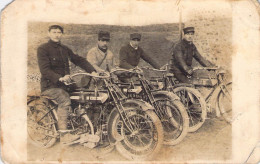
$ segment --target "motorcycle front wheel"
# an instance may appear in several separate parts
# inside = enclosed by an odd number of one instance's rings
[[[179,143],[184,139],[187,134],[189,127],[189,120],[188,115],[184,106],[181,102],[182,101],[178,100],[170,99],[168,95],[160,94],[155,94],[154,96],[155,98],[155,102],[162,111],[161,112],[163,113],[160,117],[163,126],[164,132],[164,144],[167,145],[175,145]]]
[[[38,147],[44,148],[48,148],[54,145],[57,139],[56,131],[55,126],[55,122],[53,116],[51,112],[47,114],[48,108],[41,100],[42,99],[38,99],[33,101],[27,105],[27,130],[29,141],[34,145]]]
[[[186,108],[189,118],[189,127],[188,132],[196,132],[204,123],[206,119],[207,115],[207,107],[205,99],[203,97],[199,91],[193,88],[187,87],[178,87],[173,90],[176,95],[181,99],[181,101]]]
[[[122,120],[117,110],[113,110],[110,116],[109,127],[109,134],[110,142],[114,142],[117,150],[121,155],[130,160],[146,160],[154,158],[158,154],[160,149],[163,142],[163,128],[161,123],[159,119],[155,113],[151,110],[144,111],[133,106],[133,107],[127,106],[129,107],[124,107],[126,114],[133,129],[131,130],[128,129]]]
[[[222,86],[222,90],[220,92],[218,96],[217,103],[218,101],[218,106],[222,115],[224,118],[228,123],[232,123],[233,119],[232,112],[232,84],[231,82],[226,85],[224,85]]]

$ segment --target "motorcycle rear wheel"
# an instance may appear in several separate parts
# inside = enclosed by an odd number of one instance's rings
[[[27,130],[29,141],[34,145],[41,148],[48,148],[54,145],[57,139],[57,134],[55,126],[55,122],[51,112],[47,114],[48,108],[40,99],[33,101],[27,105]]]
[[[163,142],[163,128],[161,123],[157,115],[153,111],[149,110],[145,111],[137,108],[127,106],[129,107],[125,107],[125,111],[130,121],[134,128],[134,132],[130,132],[123,122],[117,110],[113,110],[110,116],[110,120],[108,125],[109,129],[109,138],[112,143],[114,142],[117,150],[121,155],[130,160],[145,160],[153,158],[158,154],[160,149]],[[118,140],[118,138],[122,138],[122,140]]]

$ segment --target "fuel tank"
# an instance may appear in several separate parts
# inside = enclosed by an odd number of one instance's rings
[[[103,103],[109,98],[109,94],[106,91],[102,92],[98,91],[100,92],[90,91],[79,91],[75,92],[72,92],[70,95],[71,100],[74,101],[82,103],[91,102],[99,103]]]

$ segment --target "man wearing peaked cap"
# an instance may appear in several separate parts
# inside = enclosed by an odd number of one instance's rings
[[[195,32],[194,27],[187,27],[183,29],[184,36],[182,40],[175,44],[172,56],[172,61],[171,70],[174,74],[177,79],[178,80],[183,83],[192,83],[189,77],[192,75],[193,71],[192,66],[192,61],[194,57],[201,65],[205,67],[212,66],[212,64],[201,56],[196,47],[193,43],[194,34]]]
[[[89,51],[86,57],[87,59],[93,66],[96,70],[98,72],[110,71],[114,66],[114,56],[112,52],[108,49],[108,45],[110,41],[110,33],[106,31],[99,31],[98,36],[97,46],[96,46],[89,50]]]
[[[141,39],[141,34],[137,33],[133,33],[131,34],[130,35],[130,40],[132,40],[136,39],[140,41]]]
[[[62,142],[69,142],[77,139],[79,136],[68,133],[67,124],[67,120],[70,108],[71,103],[70,96],[68,92],[68,88],[65,84],[71,82],[70,75],[69,61],[80,67],[86,71],[90,73],[94,72],[95,70],[91,64],[84,58],[80,56],[73,53],[71,49],[61,43],[61,39],[63,34],[63,27],[57,25],[53,25],[49,27],[49,41],[39,46],[37,50],[37,55],[38,63],[41,74],[41,89],[42,95],[47,96],[54,100],[58,103],[57,116],[58,114],[58,129],[61,135],[60,140]]]
[[[187,27],[183,29],[184,34],[191,33],[193,33],[194,35],[195,30],[194,32],[194,27]]]
[[[158,64],[155,61],[155,60],[145,53],[141,47],[139,47],[139,45],[141,38],[141,34],[139,33],[133,33],[131,34],[130,35],[130,40],[129,44],[126,45],[121,48],[119,54],[119,67],[127,69],[130,69],[135,67],[138,66],[139,63],[141,58],[155,68],[159,69],[160,68]]]

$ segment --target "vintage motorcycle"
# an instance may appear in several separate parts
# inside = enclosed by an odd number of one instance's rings
[[[155,71],[161,75],[153,76],[152,76],[150,80],[153,86],[157,88],[158,89],[165,90],[175,94],[179,97],[181,101],[184,105],[188,114],[189,120],[189,127],[188,132],[195,132],[202,126],[206,119],[207,113],[207,107],[206,102],[203,96],[193,85],[184,83],[179,83],[176,78],[175,78],[173,73],[169,73],[168,71],[169,69],[167,64],[165,69],[163,70],[156,69],[147,67],[143,67],[142,69]]]
[[[186,110],[184,106],[181,102],[178,96],[173,93],[166,91],[157,90],[153,87],[149,81],[145,79],[144,75],[142,70],[136,67],[137,68],[127,70],[127,69],[118,68],[114,68],[110,73],[116,75],[117,78],[113,78],[113,82],[117,85],[128,98],[135,99],[143,100],[151,104],[155,108],[155,112],[160,119],[162,123],[164,131],[164,144],[169,145],[175,145],[181,142],[185,137],[187,133],[189,126],[189,121],[188,116]],[[124,79],[128,79],[131,80],[126,82],[122,81]]]
[[[79,139],[68,144],[80,144],[90,148],[95,148],[106,147],[106,145],[115,147],[120,154],[130,160],[140,160],[149,159],[159,152],[161,146],[163,141],[163,128],[160,120],[154,112],[154,108],[149,104],[141,100],[126,99],[126,97],[116,85],[111,83],[110,76],[98,76],[86,73],[78,73],[70,76],[73,79],[79,76],[81,80],[86,77],[90,77],[93,85],[93,89],[86,89],[86,87],[81,85],[81,86],[70,93],[70,95],[72,106],[68,119],[67,125],[70,130],[70,133],[78,135]],[[27,105],[28,137],[32,143],[39,147],[46,148],[53,146],[56,141],[60,136],[57,126],[58,117],[56,111],[57,107],[57,103],[49,98],[42,96],[34,96],[29,98]],[[92,118],[90,114],[94,112],[98,114],[98,118]],[[103,86],[99,86],[100,82],[102,82]]]
[[[179,96],[182,102],[185,106],[187,110],[190,119],[189,132],[194,132],[198,130],[204,123],[207,118],[207,113],[211,113],[215,112],[217,117],[223,116],[226,121],[230,123],[232,119],[232,95],[232,82],[228,81],[225,75],[225,71],[221,70],[217,67],[200,67],[194,68],[195,74],[193,78],[191,79],[193,84],[179,83],[172,73],[168,73],[168,64],[165,65],[165,70],[161,70],[145,67],[142,69],[150,70],[163,73],[163,75],[161,76],[152,77],[151,82],[158,88],[172,92]],[[198,89],[205,88],[211,89],[209,93],[205,95],[201,94]],[[205,71],[203,72],[195,72],[199,70]]]

